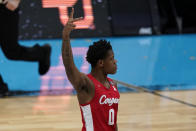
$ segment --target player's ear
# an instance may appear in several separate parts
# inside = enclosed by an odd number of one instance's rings
[[[100,59],[100,61],[99,59],[97,63],[99,67],[103,67],[104,65],[104,61]]]

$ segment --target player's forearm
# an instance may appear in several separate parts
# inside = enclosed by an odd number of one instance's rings
[[[66,36],[63,36],[63,40],[62,43],[63,41],[62,46],[62,54],[63,62],[65,67],[69,67],[69,66],[73,65],[73,56],[71,47],[70,42],[70,38],[67,34]]]
[[[71,47],[70,42],[70,38],[68,34],[67,34],[63,36],[62,51],[62,55],[63,61],[66,71],[67,75],[68,75],[72,72],[74,68],[76,68],[74,64],[73,56]]]

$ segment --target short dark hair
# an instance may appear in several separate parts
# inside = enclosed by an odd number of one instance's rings
[[[106,57],[108,50],[112,50],[112,47],[109,41],[103,40],[102,39],[96,42],[93,42],[93,44],[89,46],[89,48],[87,52],[87,55],[86,60],[90,63],[92,67],[95,67],[98,61],[98,60],[103,59]]]

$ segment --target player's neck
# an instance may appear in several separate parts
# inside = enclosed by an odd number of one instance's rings
[[[105,83],[107,80],[107,74],[105,74],[102,70],[92,69],[90,74],[97,80],[102,83]]]

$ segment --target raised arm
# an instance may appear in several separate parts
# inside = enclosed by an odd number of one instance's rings
[[[75,30],[76,25],[73,23],[80,20],[83,18],[78,18],[74,19],[73,17],[74,13],[74,9],[72,7],[72,11],[71,13],[68,21],[63,30],[63,34],[62,49],[62,55],[63,61],[65,68],[67,76],[69,80],[73,86],[76,90],[78,92],[85,86],[89,83],[86,75],[80,72],[79,71],[75,65],[74,63],[72,51],[70,43],[70,33],[74,28]]]

